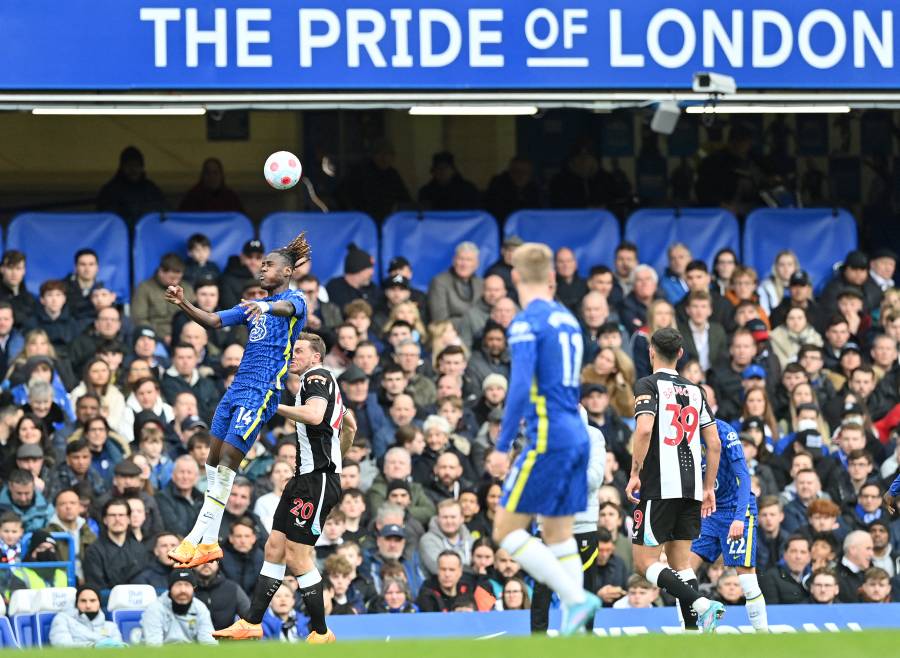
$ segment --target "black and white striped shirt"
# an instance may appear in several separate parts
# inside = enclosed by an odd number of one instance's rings
[[[297,423],[297,450],[296,471],[297,475],[315,472],[341,472],[340,431],[343,407],[340,390],[332,374],[324,368],[318,367],[306,371],[301,377],[301,384],[295,402],[300,407],[313,398],[320,398],[326,401],[326,408],[322,422],[316,425]]]

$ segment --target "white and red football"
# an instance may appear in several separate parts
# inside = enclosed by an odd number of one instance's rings
[[[264,175],[266,180],[271,187],[280,190],[286,190],[295,186],[299,181],[302,175],[302,167],[298,157],[288,151],[279,151],[270,155],[265,162],[264,171]]]

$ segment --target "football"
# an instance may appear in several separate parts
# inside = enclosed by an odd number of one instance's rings
[[[300,180],[302,173],[302,167],[298,157],[287,151],[279,151],[270,155],[265,162],[264,171],[264,175],[266,180],[271,187],[280,190],[286,190],[295,186]]]

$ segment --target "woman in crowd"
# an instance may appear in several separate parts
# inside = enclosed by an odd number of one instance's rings
[[[809,322],[805,311],[800,308],[792,308],[787,313],[785,323],[771,331],[769,335],[770,343],[782,369],[789,363],[795,361],[801,346],[809,344],[821,347],[823,343],[822,337]]]
[[[634,400],[633,385],[635,381],[635,372],[634,365],[631,360],[622,350],[608,347],[599,350],[592,362],[583,368],[581,379],[582,384],[600,384],[605,386],[610,395],[610,405],[617,414],[622,417],[632,417],[634,413]]]
[[[788,285],[791,276],[800,269],[799,262],[795,253],[789,249],[777,252],[769,275],[762,282],[757,291],[760,304],[768,315],[777,307],[788,293]]]
[[[367,607],[369,613],[413,613],[418,612],[418,608],[412,601],[410,592],[406,581],[400,578],[385,578],[382,589],[382,595],[372,600]]]
[[[674,308],[667,300],[659,299],[650,303],[647,314],[647,323],[636,331],[632,336],[630,346],[634,361],[635,381],[652,373],[649,357],[649,339],[658,329],[670,327],[677,329],[676,317]]]
[[[16,357],[6,373],[5,380],[9,382],[9,387],[14,387],[27,381],[30,375],[26,366],[29,359],[36,356],[44,356],[53,360],[54,379],[58,378],[61,384],[67,389],[75,385],[77,381],[67,360],[59,357],[46,332],[42,329],[33,329],[26,334],[24,348]]]
[[[38,445],[43,452],[45,463],[51,466],[57,461],[54,451],[51,438],[40,419],[32,414],[25,414],[19,420],[8,442],[0,451],[3,458],[1,463],[4,471],[0,474],[5,479],[16,466],[16,453],[21,445]]]
[[[502,595],[501,599],[497,603],[496,608],[500,610],[530,610],[531,603],[525,582],[517,576],[508,579],[503,586]]]
[[[737,266],[734,270],[727,290],[724,296],[735,308],[742,302],[753,302],[758,317],[765,323],[767,329],[771,328],[768,315],[760,304],[756,291],[758,283],[758,277],[756,272],[753,268],[744,266]]]
[[[274,514],[287,483],[293,476],[293,471],[289,463],[283,459],[276,459],[271,467],[270,478],[274,491],[263,495],[258,498],[253,510],[262,523],[267,532],[271,533]]]
[[[716,253],[713,263],[712,280],[711,286],[717,289],[720,295],[725,295],[730,284],[731,278],[735,269],[739,264],[736,254],[731,248],[724,248]]]
[[[429,350],[432,356],[432,360],[431,365],[435,372],[437,371],[437,358],[445,347],[452,345],[462,345],[462,341],[453,323],[449,319],[431,323],[426,330],[430,341],[429,346]],[[469,351],[467,347],[463,346],[468,356]]]
[[[89,392],[95,394],[100,400],[101,414],[106,418],[112,420],[115,424],[110,423],[111,427],[120,435],[125,435],[120,424],[124,416],[125,404],[125,399],[121,392],[112,384],[112,372],[109,365],[102,358],[94,357],[85,366],[82,380],[70,394],[70,398],[74,407],[78,398]]]
[[[697,359],[688,359],[679,369],[679,374],[692,383],[698,385],[704,383],[705,379],[705,375]]]
[[[810,384],[804,382],[797,384],[791,393],[790,398],[788,417],[780,421],[782,440],[787,433],[800,431],[806,429],[816,429],[821,435],[826,445],[830,444],[830,430],[822,415],[815,392]],[[810,409],[809,414],[813,410],[817,413],[814,421],[799,421],[799,410],[801,406]]]
[[[428,333],[422,320],[418,305],[414,302],[408,301],[395,305],[390,311],[387,321],[382,329],[386,340],[391,327],[395,321],[400,320],[405,321],[413,327],[412,337],[415,342],[421,346],[427,343],[428,339]]]
[[[748,418],[761,418],[764,422],[763,431],[767,445],[771,446],[778,440],[780,435],[777,421],[765,387],[750,389],[746,394],[740,419],[731,423],[737,431],[741,431]]]

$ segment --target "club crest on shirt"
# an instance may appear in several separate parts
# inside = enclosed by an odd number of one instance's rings
[[[267,334],[267,315],[262,314],[254,320],[248,339],[251,342],[256,342],[262,340]]]

